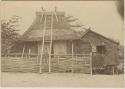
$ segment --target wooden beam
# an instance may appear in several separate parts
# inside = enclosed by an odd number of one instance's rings
[[[84,56],[91,55],[89,54],[50,54],[52,55],[59,56],[57,55],[62,56],[70,56],[74,55],[75,56],[79,55]]]

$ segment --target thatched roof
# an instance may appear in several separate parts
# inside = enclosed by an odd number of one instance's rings
[[[82,33],[67,29],[63,29],[59,30],[60,29],[53,29],[53,40],[72,40],[79,39],[83,36],[84,32],[82,32]],[[43,36],[43,30],[32,30],[30,31],[21,38],[23,41],[41,41]],[[45,39],[48,40],[50,40],[50,33],[51,35],[50,30],[47,30],[46,33]]]
[[[119,43],[115,41],[99,34],[89,29],[84,29],[80,26],[76,25],[71,25],[70,23],[71,21],[75,22],[73,21],[75,20],[69,19],[66,17],[64,12],[56,12],[55,14],[54,12],[53,19],[53,31],[52,36],[53,40],[74,40],[83,38],[84,36],[85,35],[90,31],[97,35],[98,35],[104,38],[113,42],[117,43]],[[50,35],[51,37],[50,33],[51,21],[52,12],[36,12],[36,18],[32,24],[29,28],[22,36],[20,39],[22,41],[42,41],[43,35],[44,24],[45,18],[46,16],[46,31],[45,40],[50,40]],[[75,30],[81,30],[80,32]]]
[[[67,21],[70,20],[65,17],[65,13],[63,12],[55,12],[57,13],[53,15],[53,34],[52,32],[53,36],[53,40],[70,40],[79,39],[83,36],[84,32],[84,31],[81,33],[80,34],[77,30],[76,32],[75,29],[83,29],[80,27],[75,26],[71,26],[71,24]],[[46,15],[46,32],[45,39],[48,40],[50,39],[50,32],[51,20],[52,12],[37,12],[36,14],[36,18],[32,24],[26,32],[22,35],[21,40],[24,41],[38,41],[42,40],[43,34],[44,25],[45,17]]]

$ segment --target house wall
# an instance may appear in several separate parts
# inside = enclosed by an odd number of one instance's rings
[[[35,54],[39,53],[38,52],[38,43],[36,42],[25,42],[27,43],[23,43],[25,44],[25,48],[24,53],[29,53],[29,49],[30,51],[30,53]]]
[[[24,44],[20,42],[21,43],[16,43],[11,49],[11,53],[22,53]]]
[[[53,41],[53,46],[54,54],[72,54],[72,46],[72,41],[68,40],[69,41]],[[73,50],[74,52],[73,53],[76,54],[86,54],[91,52],[91,47],[89,42],[85,42],[81,40],[77,40],[73,41],[73,48],[74,46]],[[35,53],[35,54],[39,53],[40,55],[42,48],[42,42],[28,42],[24,43],[25,45],[25,53],[28,53],[30,48],[31,52],[31,53]],[[50,44],[49,43],[45,43],[44,47],[44,51],[45,53],[45,49],[49,54],[49,49],[50,45],[49,47]],[[22,49],[23,51],[23,48]]]
[[[74,53],[77,54],[89,54],[91,51],[91,46],[89,42],[87,41],[77,40],[75,41],[74,42]]]
[[[97,58],[102,60],[103,61],[105,62],[102,64],[112,65],[117,64],[119,63],[118,50],[118,44],[107,39],[101,36],[90,31],[90,32],[87,33],[82,39],[73,41],[74,47],[74,54],[87,54],[91,52],[92,52],[93,47],[95,47],[101,45],[103,43],[104,43],[106,48],[106,53],[102,56],[104,57],[99,57],[99,55],[95,52],[93,52],[93,60]],[[61,40],[63,41],[53,41],[53,46],[54,54],[71,54],[72,52],[72,41],[65,41]],[[29,43],[26,43],[26,46],[25,53],[28,53],[29,48],[31,49],[31,53],[41,53],[41,49],[42,45],[39,41],[39,43],[37,42],[33,42]],[[47,48],[48,52],[49,50],[49,44],[45,44],[45,47],[43,48]],[[97,55],[98,57],[95,56]]]
[[[54,50],[54,54],[67,54],[67,41],[54,41],[53,46]]]
[[[53,48],[52,46],[54,52],[52,53],[57,54],[67,54],[67,41],[53,41],[53,45],[52,43]],[[44,46],[44,52],[48,52],[49,54],[50,48],[50,44],[49,43],[45,43]],[[40,55],[42,48],[42,42],[39,42],[38,45],[38,52]]]
[[[72,54],[72,46],[72,41],[68,40],[67,41],[61,40],[63,41],[53,41],[53,46],[54,54]],[[76,54],[87,54],[91,52],[91,46],[89,42],[85,42],[81,40],[77,40],[73,41],[73,50],[74,52],[73,53]],[[38,43],[38,53],[41,53],[42,45],[42,43]],[[49,44],[46,43],[44,49],[44,51],[46,47],[49,53]]]
[[[48,53],[49,53],[50,49],[50,45],[49,47],[50,44],[49,43],[45,43],[44,45],[43,52]],[[42,42],[39,42],[38,45],[38,53],[40,54],[42,51]]]
[[[102,42],[105,43],[106,51],[107,52],[103,55],[104,61],[105,64],[110,65],[118,64],[119,63],[118,52],[118,44],[116,44],[116,43],[104,38],[105,37],[102,37],[90,31],[90,32],[87,33],[82,39],[83,41],[87,41],[91,43],[91,46],[95,46],[95,47],[102,44]],[[97,53],[95,53],[97,52],[93,53],[94,57]]]

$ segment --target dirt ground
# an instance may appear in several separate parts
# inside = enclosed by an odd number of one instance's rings
[[[124,79],[124,75],[97,75],[81,74],[64,73],[57,73],[45,74],[29,73],[12,73],[5,72],[1,73],[1,86],[4,87],[82,87],[86,88],[84,87],[91,88],[93,87],[97,88],[102,87],[102,88],[106,87],[111,88],[111,87],[113,88],[117,87],[122,88],[123,86]]]

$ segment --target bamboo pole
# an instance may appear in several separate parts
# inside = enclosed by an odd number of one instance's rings
[[[57,9],[55,6],[55,10],[54,13],[57,21],[58,23],[58,18],[56,13]]]
[[[43,15],[43,13],[40,20],[41,24],[42,23]]]
[[[46,28],[46,15],[45,17],[44,26],[43,33],[43,37],[42,42],[43,40],[42,45],[41,53],[40,64],[40,73],[42,73],[42,65],[41,67],[42,63],[43,56],[44,46],[44,41],[46,40],[44,40]]]
[[[22,57],[21,55],[22,59],[24,54],[25,48],[25,43],[24,45],[22,53]]]
[[[49,73],[51,73],[51,56],[52,44],[52,38],[53,26],[53,14],[52,12],[51,21],[51,34],[50,43],[49,56]]]
[[[74,58],[73,60],[74,56],[73,58],[74,50],[74,45],[72,40],[72,74],[74,71]]]

